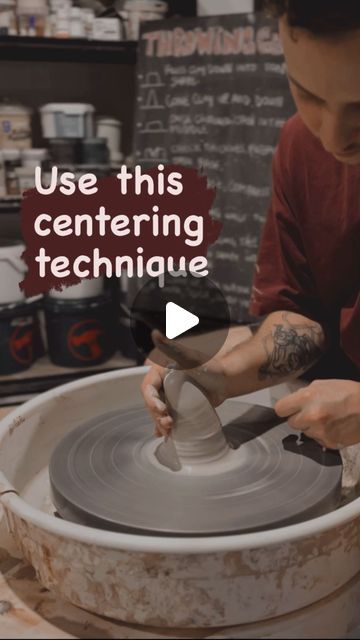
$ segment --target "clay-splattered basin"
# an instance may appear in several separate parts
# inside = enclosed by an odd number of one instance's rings
[[[105,532],[59,520],[52,515],[49,497],[47,467],[51,452],[63,435],[80,423],[100,413],[133,406],[142,402],[139,387],[145,369],[131,369],[97,376],[61,387],[42,395],[19,408],[3,421],[0,428],[0,491],[7,521],[20,549],[36,570],[42,583],[75,604],[92,611],[131,623],[168,627],[215,627],[249,623],[274,618],[297,610],[319,601],[349,582],[360,570],[360,498],[334,512],[307,522],[272,531],[226,537],[202,538],[160,538]]]

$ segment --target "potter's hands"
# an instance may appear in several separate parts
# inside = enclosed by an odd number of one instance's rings
[[[145,403],[155,423],[155,433],[158,437],[167,435],[170,431],[172,427],[172,420],[168,412],[167,406],[163,400],[163,396],[162,392],[164,379],[168,371],[166,367],[162,367],[154,364],[150,361],[146,361],[147,364],[152,366],[144,378],[141,387],[141,389]]]
[[[207,396],[213,406],[218,406],[226,399],[225,378],[220,358],[213,358],[204,365],[202,363],[202,355],[198,351],[181,346],[173,340],[169,340],[158,331],[153,331],[152,336],[154,344],[167,358],[168,364],[176,362],[181,368],[185,370],[188,377],[198,384]],[[159,365],[153,365],[145,377],[142,384],[142,391],[145,403],[153,418],[156,428],[156,436],[167,436],[172,428],[173,422],[162,396],[163,382],[168,369]]]
[[[276,403],[275,410],[280,417],[289,417],[288,422],[291,427],[303,432],[327,448],[338,449],[360,443],[360,384],[352,381],[336,380],[319,380],[281,400]]]

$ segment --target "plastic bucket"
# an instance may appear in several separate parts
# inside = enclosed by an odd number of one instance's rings
[[[23,150],[22,155],[22,161],[23,167],[30,168],[28,169],[33,169],[33,176],[34,174],[34,170],[37,166],[41,166],[43,162],[47,161],[48,155],[48,150],[40,148],[31,148],[33,149]]]
[[[74,166],[80,163],[80,151],[81,147],[78,139],[73,139],[69,138],[65,139],[59,138],[50,140],[50,153],[52,161],[56,166]]]
[[[25,248],[22,244],[11,244],[9,243],[4,246],[0,246],[0,305],[4,305],[12,303],[20,303],[25,301],[25,294],[19,289],[19,284],[24,278],[27,268],[26,264],[21,258]]]
[[[91,104],[73,103],[50,103],[40,108],[42,129],[44,138],[78,138],[93,137],[94,133],[94,115],[95,109]]]
[[[50,290],[48,297],[51,298],[61,300],[80,300],[90,298],[97,298],[104,295],[104,277],[93,279],[83,279],[80,283],[63,289],[62,291],[54,289]]]
[[[110,160],[109,151],[106,138],[87,138],[82,140],[81,145],[81,165],[97,165],[101,166],[108,165]]]
[[[45,313],[49,355],[54,364],[66,367],[87,367],[102,364],[112,357],[116,349],[116,320],[112,298],[107,295],[96,299],[74,300],[55,300],[48,297],[45,302]]]
[[[24,371],[30,368],[34,363],[43,353],[43,347],[41,339],[37,313],[39,303],[35,303],[15,305],[0,305],[0,375],[8,375]]]

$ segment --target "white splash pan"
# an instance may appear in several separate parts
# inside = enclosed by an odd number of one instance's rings
[[[334,593],[357,575],[360,570],[360,502],[359,498],[331,513],[309,521],[275,530],[228,537],[198,538],[161,538],[106,532],[60,520],[51,515],[47,467],[50,455],[58,441],[75,426],[99,413],[125,408],[141,403],[140,384],[146,368],[136,368],[96,376],[63,386],[39,396],[10,414],[2,423],[0,429],[0,494],[9,528],[24,556],[35,568],[41,582],[48,588],[82,608],[129,623],[161,627],[218,627],[251,623],[270,619],[300,610]]]

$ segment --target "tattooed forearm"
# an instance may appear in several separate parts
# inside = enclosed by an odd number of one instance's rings
[[[310,324],[292,324],[289,319],[289,313],[284,313],[282,317],[282,324],[275,324],[272,333],[266,336],[262,339],[267,358],[266,362],[260,368],[258,374],[259,380],[263,380],[267,378],[282,378],[296,374],[299,375],[303,373],[319,360],[323,353],[321,346],[323,341],[323,332],[319,325],[314,323]]]

